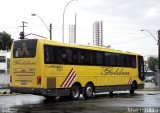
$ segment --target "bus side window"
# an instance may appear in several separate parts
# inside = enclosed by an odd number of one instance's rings
[[[44,60],[45,58],[45,63],[54,63],[55,62],[55,58],[54,54],[55,52],[54,51],[54,47],[45,45],[44,48],[44,58],[45,56]]]
[[[90,59],[91,65],[97,65],[97,59],[96,52],[95,51],[91,51],[90,54]]]
[[[115,54],[116,60],[116,66],[122,66],[123,68],[123,55],[119,54]]]
[[[59,54],[61,55],[57,55],[61,58],[58,58],[60,63],[65,64],[67,63],[67,58],[66,49],[65,48],[61,48],[60,46],[59,50]]]
[[[78,54],[79,58],[78,59],[80,64],[85,65],[89,65],[89,61],[90,63],[89,58],[89,52],[86,50],[79,50]]]
[[[124,61],[125,67],[129,67],[130,66],[129,55],[125,55],[124,57]]]
[[[115,66],[116,64],[115,59],[116,61],[115,54],[113,53],[111,53],[110,58],[110,66]]]
[[[104,53],[104,65],[106,66],[110,66],[110,53]]]
[[[127,60],[127,55],[123,55],[123,66],[126,67],[127,67],[127,61],[126,58]]]
[[[45,47],[45,62],[48,63],[50,62],[49,56],[49,52],[48,47]]]
[[[67,59],[66,59],[68,64],[72,64],[72,50],[70,49],[66,49],[66,51]]]
[[[63,63],[62,58],[62,49],[59,47],[55,47],[55,63],[58,63],[56,64],[61,63],[59,64]]]
[[[73,49],[72,52],[72,63],[74,64],[78,64],[78,51],[77,50],[79,49]]]
[[[136,68],[136,56],[131,56],[131,67]]]
[[[49,61],[52,63],[56,62],[55,61],[55,54],[54,47],[50,46],[49,49]]]
[[[103,65],[103,53],[101,52],[97,52],[96,55],[97,61],[97,65]]]
[[[64,62],[65,60],[66,62],[67,57],[65,49],[60,49],[62,50],[61,53],[62,51],[61,56]]]
[[[90,51],[90,64],[93,65],[94,63],[94,58],[93,51]]]

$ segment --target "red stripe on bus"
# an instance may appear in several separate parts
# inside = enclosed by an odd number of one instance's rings
[[[66,81],[66,84],[65,82],[64,87],[67,87],[68,82],[70,81],[73,76],[75,72],[73,70],[72,72]]]
[[[61,87],[62,87],[69,76],[73,70],[73,68],[72,68],[67,76],[61,85]]]
[[[131,77],[130,80],[129,79],[128,84],[131,84],[133,81]]]
[[[76,73],[75,73],[72,79],[69,83],[68,86],[70,86],[73,81],[76,77],[77,76]]]

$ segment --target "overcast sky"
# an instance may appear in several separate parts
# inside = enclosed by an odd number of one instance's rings
[[[93,43],[92,34],[92,25],[94,21],[98,20],[102,20],[104,25],[103,29],[104,45],[111,45],[112,48],[120,50],[136,52],[141,54],[145,56],[152,55],[157,55],[158,49],[157,43],[149,33],[144,31],[145,32],[139,31],[142,29],[148,29],[157,39],[157,30],[160,29],[160,0],[77,0],[69,4],[66,10],[65,15],[65,43],[68,43],[69,31],[69,24],[74,24],[74,16],[77,12],[77,44],[84,44]],[[13,39],[18,39],[20,30],[21,32],[23,28],[19,27],[23,24],[20,22],[24,21],[28,23],[25,29],[25,34],[32,33],[41,35],[49,38],[49,33],[40,19],[36,17],[31,16],[32,13],[35,13],[41,17],[49,27],[50,22],[53,24],[53,40],[57,41],[62,42],[62,18],[63,12],[65,5],[71,0],[0,0],[0,32],[5,31],[10,34],[11,34]],[[35,38],[35,36],[31,36],[28,38]]]

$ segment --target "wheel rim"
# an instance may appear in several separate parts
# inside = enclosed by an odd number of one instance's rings
[[[88,96],[92,96],[93,92],[93,90],[91,86],[90,86],[86,88],[86,93]]]
[[[72,95],[74,98],[78,98],[79,94],[79,90],[75,88],[75,89],[72,90]]]
[[[135,89],[136,86],[135,83],[132,83],[132,84],[131,88],[134,89]]]

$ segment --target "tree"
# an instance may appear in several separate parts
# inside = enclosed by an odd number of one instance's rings
[[[7,33],[4,31],[2,32],[0,32],[0,50],[5,50],[9,51],[11,48],[12,42],[13,44],[13,39],[11,39],[11,35]]]
[[[158,58],[154,57],[149,57],[148,60],[148,66],[150,70],[155,71],[156,71],[156,66],[158,66]]]

